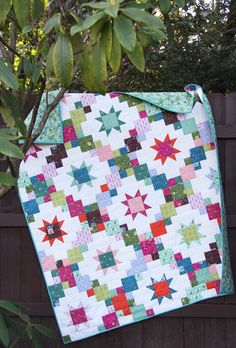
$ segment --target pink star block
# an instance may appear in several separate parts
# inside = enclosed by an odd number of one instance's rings
[[[147,194],[141,195],[140,191],[138,190],[135,195],[135,197],[133,197],[127,194],[125,194],[126,198],[126,200],[121,202],[128,207],[127,211],[126,211],[125,215],[131,215],[133,219],[134,221],[134,219],[137,215],[139,213],[145,216],[147,216],[147,214],[146,210],[152,208],[143,202],[146,200]]]
[[[70,311],[71,318],[74,325],[79,325],[79,324],[87,322],[88,320],[86,316],[85,310],[83,307],[81,308],[74,309]]]
[[[40,151],[42,151],[42,149],[34,145],[32,145],[27,152],[24,157],[24,161],[25,163],[30,156],[31,156],[35,158],[39,158],[38,157],[37,153]]]

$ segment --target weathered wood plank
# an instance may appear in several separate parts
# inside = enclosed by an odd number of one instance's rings
[[[213,348],[217,347],[222,348],[226,348],[226,335],[225,324],[225,320],[221,319],[206,319],[205,322],[205,347],[209,348]]]
[[[155,317],[148,320],[143,321],[142,325],[143,327],[143,348],[153,348],[157,347],[159,348],[163,348],[164,343],[163,322],[163,318]]]
[[[236,319],[227,319],[226,322],[226,347],[229,348],[235,348],[236,346]]]
[[[172,347],[178,348],[182,348],[184,347],[183,328],[183,319],[181,318],[165,318],[163,322],[163,326],[164,342],[163,347],[166,348],[174,348]]]
[[[204,336],[205,332],[204,321],[203,319],[187,318],[189,319],[184,319],[184,347],[199,348],[204,348]]]

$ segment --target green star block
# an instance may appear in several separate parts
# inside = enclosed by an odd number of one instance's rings
[[[181,227],[181,229],[177,232],[183,237],[181,243],[186,243],[188,247],[190,246],[192,242],[196,242],[197,244],[201,244],[201,238],[204,237],[199,231],[200,224],[195,224],[193,220],[192,223],[188,226],[182,224]]]
[[[119,120],[119,116],[121,112],[122,111],[115,111],[114,107],[112,107],[109,112],[110,113],[106,113],[102,111],[100,111],[100,114],[101,116],[97,118],[96,119],[102,123],[102,127],[100,128],[100,132],[102,131],[106,131],[107,135],[109,135],[113,128],[114,129],[120,132],[121,132],[121,130],[120,126],[126,123],[122,122],[124,121]]]

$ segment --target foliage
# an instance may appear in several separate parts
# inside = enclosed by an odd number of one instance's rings
[[[86,89],[103,93],[107,91],[108,68],[115,73],[119,72],[123,52],[127,57],[133,66],[143,73],[145,65],[144,47],[148,38],[149,43],[156,41],[160,41],[164,38],[163,21],[160,17],[152,14],[153,4],[147,0],[141,1],[108,0],[97,2],[72,1],[20,0],[0,0],[1,11],[0,18],[0,112],[5,123],[8,128],[0,130],[0,153],[5,156],[9,164],[8,173],[0,172],[0,184],[10,187],[16,183],[20,160],[43,129],[51,110],[56,106],[66,89],[72,87],[77,88],[83,84]],[[34,126],[42,94],[51,89],[57,89],[61,86],[61,91],[51,106],[46,104],[45,113],[38,129],[34,130]],[[24,122],[27,112],[27,106],[34,98],[32,121],[27,130]],[[23,139],[24,145],[21,149],[18,142]],[[0,195],[6,192],[5,187],[2,192],[0,191]],[[145,35],[146,41],[142,40]]]
[[[33,347],[38,348],[43,347],[40,341],[40,334],[48,337],[53,338],[52,331],[45,327],[40,324],[31,322],[30,318],[25,312],[25,308],[13,302],[6,301],[0,300],[0,338],[1,346],[8,348],[14,347],[20,339],[26,340],[25,339],[32,341]],[[17,320],[13,319],[12,315],[18,318]]]
[[[145,73],[142,75],[135,71],[126,59],[123,64],[122,68],[117,77],[110,75],[110,89],[117,90],[127,89],[141,91],[165,91],[169,90],[174,91],[183,91],[183,86],[189,83],[196,83],[202,86],[206,92],[217,92],[226,93],[235,91],[236,81],[236,2],[233,0],[200,1],[186,0],[183,8],[176,9],[172,9],[164,16],[164,23],[167,36],[161,43],[154,43],[145,49],[146,59],[146,66]]]

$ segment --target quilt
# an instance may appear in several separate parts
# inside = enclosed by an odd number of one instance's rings
[[[64,343],[73,342],[210,298],[230,294],[234,291],[230,266],[225,216],[214,123],[207,97],[198,85],[188,85],[182,93],[125,93],[115,92],[104,95],[87,93],[66,93],[58,109],[38,140],[29,150],[21,164],[18,182],[19,195],[58,324]],[[56,136],[53,141],[53,122],[56,132],[60,126],[64,137]]]

